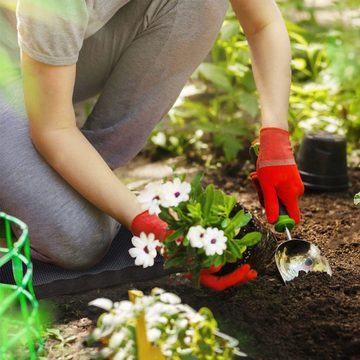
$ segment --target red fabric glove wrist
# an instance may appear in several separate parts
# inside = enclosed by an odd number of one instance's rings
[[[260,149],[257,164],[257,177],[260,184],[264,199],[264,203],[268,221],[273,224],[277,221],[279,214],[279,200],[283,203],[290,217],[294,219],[296,223],[300,223],[300,212],[298,206],[298,198],[304,193],[304,186],[300,177],[294,158],[289,138],[289,132],[283,129],[277,128],[263,128],[260,132]]]
[[[139,236],[142,231],[147,234],[152,233],[155,235],[155,238],[163,242],[169,233],[168,225],[155,214],[151,214],[146,210],[136,216],[133,220],[131,224],[131,231],[135,236]]]
[[[264,207],[264,198],[261,187],[258,177],[257,173],[258,172],[254,171],[250,173],[250,177],[254,187],[257,193],[260,204]]]
[[[289,135],[289,131],[279,128],[262,128],[260,131],[260,151],[258,156],[257,165],[257,169],[264,167],[270,166],[283,165],[296,165],[293,154],[290,142]]]

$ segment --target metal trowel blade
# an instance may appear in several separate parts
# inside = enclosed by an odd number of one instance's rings
[[[277,267],[282,278],[285,283],[290,281],[299,276],[299,273],[302,271],[306,273],[311,272],[327,272],[331,277],[332,273],[328,260],[325,257],[321,255],[320,249],[315,245],[305,240],[293,239],[284,242],[279,245],[275,253],[275,259]]]

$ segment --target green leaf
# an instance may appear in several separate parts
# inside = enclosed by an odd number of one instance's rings
[[[174,257],[166,260],[164,265],[165,269],[171,268],[175,267],[176,268],[184,266],[185,259],[182,257]]]
[[[164,221],[168,224],[170,228],[173,228],[177,226],[177,222],[176,221],[170,213],[168,208],[161,207],[161,211],[159,215],[159,218]]]
[[[225,255],[224,253],[221,255],[216,255],[214,261],[214,266],[220,266],[220,265],[225,263]]]
[[[300,58],[296,58],[291,61],[291,63],[293,68],[297,70],[302,71],[305,69],[306,69],[307,64],[305,59]]]
[[[202,204],[202,211],[203,219],[204,219],[206,223],[210,215],[211,209],[213,204],[214,196],[214,191],[215,189],[213,185],[211,184],[212,185],[208,185],[205,191],[204,198]]]
[[[360,192],[356,194],[354,198],[354,203],[355,205],[359,205],[360,203]]]
[[[213,265],[214,265],[214,256],[209,256],[211,257],[207,257],[202,261],[201,266],[202,264],[202,268],[208,268]]]
[[[222,40],[229,40],[233,37],[240,33],[239,22],[237,21],[229,21],[225,22],[221,29],[220,34]]]
[[[225,69],[218,65],[217,65],[210,63],[203,63],[199,66],[198,70],[201,75],[207,80],[211,82],[216,86],[228,92],[232,92],[232,86],[230,80],[225,71]]]
[[[260,232],[252,232],[247,234],[239,240],[237,240],[239,244],[247,246],[253,246],[257,244],[257,243],[261,241],[262,235]]]
[[[248,224],[252,217],[251,214],[247,213],[246,214],[244,210],[240,210],[231,220],[228,227],[226,228],[224,232],[227,237],[233,237],[233,235],[232,235],[235,231]]]
[[[227,218],[223,220],[221,224],[221,226],[223,229],[227,227],[229,225],[230,221],[231,220]]]
[[[239,259],[235,257],[230,251],[226,250],[225,253],[225,263],[234,263]]]
[[[215,206],[218,210],[222,205],[223,207],[225,199],[225,194],[220,190],[214,188],[213,206],[214,208]]]
[[[229,216],[232,210],[236,204],[237,200],[235,196],[225,196],[224,200],[224,204],[226,209],[226,215]]]
[[[246,92],[242,92],[240,96],[239,103],[242,109],[246,111],[250,116],[254,118],[258,113],[259,109],[258,101],[256,96]]]
[[[240,258],[242,253],[241,252],[238,245],[234,240],[230,239],[228,239],[227,244],[227,250],[229,250],[233,256],[237,258],[237,259]]]
[[[243,147],[243,146],[240,140],[236,137],[232,136],[228,136],[227,138],[223,138],[222,145],[226,161],[231,161],[235,159],[236,159],[238,153]]]
[[[201,180],[204,174],[204,173],[200,171],[196,173],[192,180],[191,185],[191,198],[196,199],[202,194],[203,190],[202,186],[201,185]]]
[[[166,238],[165,242],[167,243],[169,242],[173,242],[180,237],[185,235],[185,229],[183,228],[181,228],[177,230]]]

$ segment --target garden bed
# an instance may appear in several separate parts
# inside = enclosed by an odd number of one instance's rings
[[[349,169],[351,185],[349,191],[338,193],[309,193],[301,199],[303,222],[293,230],[294,236],[310,240],[320,247],[324,255],[329,259],[333,272],[331,279],[325,274],[314,274],[303,276],[284,286],[276,270],[274,261],[270,262],[258,279],[249,284],[219,293],[204,289],[195,290],[189,281],[177,276],[134,285],[146,293],[153,287],[158,286],[180,295],[183,301],[196,308],[207,306],[213,311],[220,324],[221,330],[239,339],[241,350],[249,354],[251,359],[356,359],[360,351],[360,304],[359,300],[360,274],[360,208],[353,205],[352,197],[360,188],[360,169]],[[56,320],[47,342],[49,352],[48,359],[88,359],[97,349],[83,348],[82,341],[91,330],[100,311],[88,307],[87,303],[97,297],[107,297],[113,300],[125,299],[130,285],[102,290],[97,290],[74,296],[65,296],[52,300],[48,306],[57,311]],[[264,214],[258,204],[254,191],[245,176],[239,176],[240,170],[229,166],[207,175],[206,182],[213,183],[227,192],[236,194],[241,204],[248,208],[265,224]],[[281,240],[285,237],[280,234],[277,239]]]

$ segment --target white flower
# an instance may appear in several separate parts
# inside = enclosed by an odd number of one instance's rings
[[[165,341],[165,345],[170,346],[176,343],[178,339],[178,338],[177,334],[173,334],[173,335],[168,336],[166,340]]]
[[[167,348],[163,346],[162,349],[162,351],[163,355],[167,357],[167,358],[171,358],[173,354],[173,351],[172,350]]]
[[[131,302],[127,300],[122,300],[124,301],[114,303],[114,308],[116,311],[117,312],[122,312],[126,313],[130,312],[134,310],[134,304]]]
[[[216,254],[221,255],[222,255],[226,247],[227,238],[224,236],[224,232],[223,231],[216,228],[207,228],[206,231],[204,238],[204,246],[205,252],[207,256],[212,256]]]
[[[151,233],[147,235],[142,232],[139,237],[135,236],[132,239],[132,243],[136,248],[130,248],[129,253],[131,257],[135,258],[135,264],[139,266],[141,265],[145,268],[154,265],[154,258],[156,257],[157,253],[156,249],[160,244],[159,240],[155,240],[155,236]]]
[[[134,313],[132,312],[118,312],[114,315],[113,320],[113,325],[116,326],[124,324],[127,320],[131,319],[134,315]]]
[[[99,340],[102,336],[102,330],[99,328],[95,328],[92,333],[92,335],[95,340]]]
[[[177,353],[181,355],[188,355],[192,353],[192,349],[190,348],[182,348],[178,347],[176,350]]]
[[[109,299],[105,298],[97,298],[88,304],[102,309],[107,311],[111,310],[113,306],[113,302]]]
[[[160,330],[156,328],[152,328],[147,331],[147,337],[150,342],[154,342],[159,339],[161,335],[161,331]]]
[[[110,349],[106,347],[101,350],[101,355],[105,358],[107,359],[108,358],[113,354],[113,351]]]
[[[151,294],[153,296],[159,295],[166,292],[165,291],[165,290],[161,288],[156,287],[152,289]]]
[[[204,317],[200,314],[197,312],[193,312],[191,315],[189,312],[188,316],[192,324],[193,323],[198,323],[202,321],[204,321]],[[189,331],[188,335],[193,334],[191,333],[193,332]]]
[[[158,323],[167,324],[168,320],[164,315],[173,315],[177,314],[178,310],[177,310],[176,306],[159,302],[158,302],[153,305],[149,307],[146,309],[145,318],[147,323],[149,327],[154,327]]]
[[[160,295],[160,301],[164,302],[165,303],[174,305],[176,304],[180,304],[181,302],[181,298],[176,295],[172,293],[166,292],[161,294]]]
[[[187,337],[184,337],[184,343],[189,346],[191,344],[192,340],[193,339],[189,336],[185,336]]]
[[[119,349],[115,355],[114,354],[113,360],[127,360],[129,359],[129,355],[127,350],[125,349]]]
[[[106,314],[105,314],[102,319],[102,325],[105,327],[109,327],[113,325],[114,325],[114,315],[110,313]]]
[[[109,348],[114,349],[118,348],[125,339],[127,334],[124,332],[120,330],[120,331],[114,333],[111,337],[108,344]]]
[[[164,197],[163,185],[159,182],[154,182],[146,185],[143,191],[141,191],[137,198],[141,205],[144,210],[148,210],[150,214],[159,214],[161,210],[160,209],[159,205],[161,205],[163,201]]]
[[[203,248],[204,246],[204,239],[206,231],[202,226],[198,225],[198,226],[191,226],[187,234],[187,238],[189,239],[191,247],[196,248]]]
[[[188,325],[189,323],[187,319],[183,318],[184,319],[178,319],[175,323],[176,328],[181,329],[185,329]]]
[[[155,302],[155,301],[154,297],[150,296],[145,296],[137,298],[134,307],[134,309],[139,312],[143,311],[143,309],[152,306]]]
[[[191,185],[187,182],[181,182],[180,178],[175,178],[173,182],[166,182],[163,186],[163,197],[161,201],[161,206],[167,207],[178,206],[182,202],[189,200],[189,194],[191,190]]]

